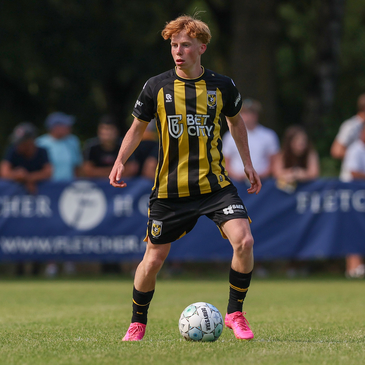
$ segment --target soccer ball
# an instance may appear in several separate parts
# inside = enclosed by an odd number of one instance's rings
[[[179,322],[179,329],[181,334],[186,340],[201,341],[214,341],[218,339],[223,330],[223,319],[221,314],[217,308],[210,304],[205,302],[198,302],[192,304],[185,308],[180,317]]]

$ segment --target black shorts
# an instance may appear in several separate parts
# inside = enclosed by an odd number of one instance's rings
[[[209,218],[214,221],[218,228],[225,222],[232,219],[241,218],[249,219],[246,208],[238,194],[237,190],[232,184],[215,192],[192,197],[159,199],[151,196],[149,207],[149,217],[147,234],[153,244],[164,244],[172,242],[180,238],[193,229],[200,216],[205,215]],[[221,232],[224,238],[223,232]]]

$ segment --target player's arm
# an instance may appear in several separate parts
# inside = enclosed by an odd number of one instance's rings
[[[253,167],[250,155],[247,136],[247,132],[246,127],[239,112],[236,116],[232,117],[226,117],[228,126],[231,134],[235,142],[244,165],[245,172],[247,177],[250,182],[251,186],[247,191],[251,194],[254,193],[258,194],[261,189],[262,184],[260,179],[257,173]]]
[[[144,132],[148,124],[148,123],[140,120],[135,117],[132,125],[126,134],[121,145],[120,149],[112,170],[109,175],[110,183],[113,186],[122,188],[127,186],[125,182],[121,180],[125,169],[125,165],[128,159],[137,147],[141,141]]]

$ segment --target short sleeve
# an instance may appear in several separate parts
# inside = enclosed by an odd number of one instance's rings
[[[136,118],[143,121],[150,122],[155,116],[155,105],[153,97],[153,92],[150,80],[148,80],[145,84],[135,104],[134,109],[132,115]]]
[[[226,95],[224,106],[223,105],[222,112],[223,114],[228,117],[232,117],[236,115],[240,112],[242,105],[242,97],[232,79],[228,78],[226,79],[228,79],[226,84],[227,84],[225,89]]]
[[[355,123],[353,119],[351,119],[342,123],[342,124],[336,137],[336,140],[342,145],[346,147],[348,147],[358,138],[359,130],[357,123]]]
[[[11,163],[13,163],[14,152],[15,150],[13,146],[9,146],[6,150],[4,155],[3,160],[7,161]]]
[[[38,147],[39,151],[39,157],[40,165],[43,167],[50,162],[49,159],[47,150],[44,148]]]

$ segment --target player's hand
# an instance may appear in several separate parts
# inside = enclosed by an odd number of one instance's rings
[[[109,175],[110,184],[114,187],[123,188],[127,186],[127,185],[122,179],[121,181],[125,167],[124,166],[121,162],[115,162],[115,163],[110,174]]]
[[[245,172],[248,179],[251,185],[250,188],[247,189],[247,192],[250,194],[256,193],[257,194],[260,192],[262,185],[260,178],[257,173],[253,168],[245,168]]]

